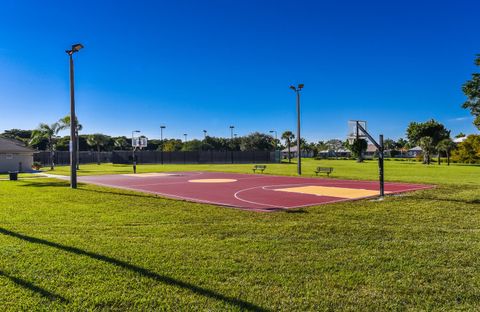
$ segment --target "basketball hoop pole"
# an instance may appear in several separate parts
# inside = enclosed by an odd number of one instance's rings
[[[385,194],[384,193],[384,140],[383,135],[379,135],[379,140],[380,144],[376,142],[370,134],[363,127],[359,122],[360,121],[356,121],[356,136],[358,141],[359,135],[359,130],[367,136],[367,137],[377,148],[379,152],[379,157],[378,161],[379,169],[379,174],[380,194],[380,198],[383,199]]]
[[[136,173],[136,157],[135,159],[136,144],[134,136],[134,133],[140,133],[140,131],[139,130],[136,130],[132,131],[132,155],[133,171],[135,175]]]

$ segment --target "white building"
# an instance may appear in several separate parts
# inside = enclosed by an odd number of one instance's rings
[[[297,156],[297,146],[292,146],[290,149],[290,157],[292,158],[296,158]],[[313,157],[314,154],[313,151],[306,152],[304,149],[301,153],[301,157],[309,158]],[[282,150],[282,155],[283,159],[287,159],[288,157],[288,148],[284,148],[286,149]]]
[[[0,172],[17,171],[23,172],[32,170],[33,158],[34,150],[30,148],[24,146],[22,142],[14,140],[4,138],[0,137]]]
[[[407,157],[415,158],[416,157],[422,154],[423,151],[421,147],[417,146],[412,148],[407,151]]]
[[[467,138],[467,136],[462,136],[464,137],[459,137],[454,139],[453,142],[456,143],[460,143],[464,142]]]

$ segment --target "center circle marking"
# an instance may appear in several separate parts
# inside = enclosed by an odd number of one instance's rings
[[[191,179],[193,180],[188,180],[188,182],[193,183],[228,183],[237,182],[237,180],[235,179]]]

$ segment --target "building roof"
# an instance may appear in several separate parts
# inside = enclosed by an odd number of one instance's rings
[[[467,138],[467,136],[462,136],[464,137],[460,137],[453,139],[454,144],[455,143],[459,143],[464,142]]]
[[[376,152],[378,150],[376,146],[373,144],[368,144],[366,152]]]
[[[34,150],[30,148],[25,146],[23,142],[11,139],[7,139],[2,137],[0,137],[0,153],[32,153],[35,151]]]
[[[294,153],[292,152],[297,152],[297,146],[295,145],[296,146],[291,146],[290,151],[290,152]],[[288,151],[288,148],[286,148],[281,151],[285,153],[289,152]],[[303,148],[302,152],[305,153],[308,151],[304,149]]]
[[[422,148],[418,146],[414,147],[408,150],[411,151],[422,151]]]

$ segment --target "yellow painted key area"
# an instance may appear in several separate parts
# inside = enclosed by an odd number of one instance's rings
[[[379,191],[377,190],[356,189],[352,188],[333,187],[317,186],[300,186],[298,187],[294,187],[275,189],[275,191],[297,193],[313,195],[322,196],[326,196],[344,198],[353,199],[365,197],[375,196],[379,195]]]

